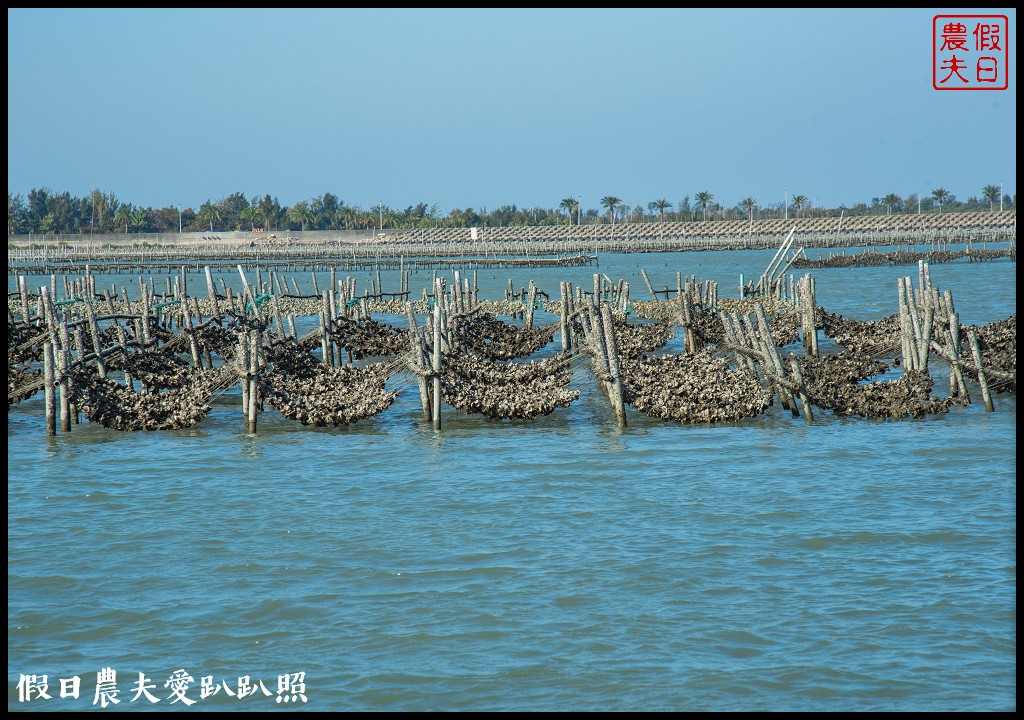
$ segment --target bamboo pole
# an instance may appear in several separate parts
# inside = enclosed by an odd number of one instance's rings
[[[258,412],[260,403],[258,386],[259,368],[260,342],[258,331],[251,331],[249,335],[250,352],[249,363],[249,395],[248,420],[249,432],[255,433],[257,429]]]
[[[950,379],[950,395],[962,398],[969,403],[970,399],[963,376],[960,360],[960,331],[957,312],[949,312],[949,329],[952,357]]]
[[[322,356],[322,363],[329,366],[333,366],[333,354],[330,349],[329,332],[324,310],[321,308],[318,314],[320,333]]]
[[[250,375],[249,344],[244,333],[241,333],[238,339],[238,354],[237,358],[239,373],[241,377],[242,401],[242,417],[247,431],[250,431],[249,411],[250,403],[249,397],[250,391]]]
[[[794,224],[789,233],[763,274],[762,277],[764,283],[761,287],[762,292],[766,294],[771,290],[766,283],[771,278],[774,273],[776,263],[782,258],[784,258],[792,243],[796,227]]]
[[[66,321],[62,318],[59,323],[60,350],[58,358],[58,369],[60,374],[59,389],[61,409],[61,431],[66,432],[71,432],[71,420],[72,410],[70,402],[70,379],[68,375],[70,367],[70,355],[68,331]]]
[[[427,368],[424,359],[425,352],[423,348],[424,340],[417,327],[412,303],[406,300],[406,312],[410,329],[410,351],[413,370],[417,377],[421,401],[421,406],[424,420],[432,420],[430,396],[430,391],[425,373]]]
[[[819,353],[817,333],[817,312],[815,285],[815,281],[813,277],[808,274],[809,303],[807,308],[808,318],[808,324],[810,335],[810,353],[815,358],[819,357]]]
[[[593,345],[594,371],[599,387],[606,396],[610,396],[609,387],[609,380],[610,374],[604,329],[603,316],[593,296],[588,299],[588,312],[590,319],[591,337]]]
[[[48,339],[44,344],[44,388],[45,400],[46,434],[50,436],[56,435],[56,408],[55,385],[55,369],[53,345]]]
[[[780,379],[784,379],[786,375],[779,356],[778,349],[770,330],[764,310],[760,304],[755,304],[755,312],[764,350],[776,374]],[[777,388],[777,392],[784,407],[789,407],[794,417],[798,414],[796,403],[790,392],[779,382],[773,382]]]
[[[927,374],[930,349],[930,343],[933,331],[933,327],[935,314],[935,301],[933,297],[933,291],[930,287],[922,291],[925,308],[925,312],[924,325],[922,329],[922,341],[919,346],[918,360],[920,369]]]
[[[640,268],[642,276],[649,292],[653,300],[657,301],[657,295],[653,287],[646,271],[644,268]]]
[[[566,283],[563,281],[558,284],[559,304],[558,320],[562,343],[562,352],[569,352],[569,329],[568,318],[569,314],[568,301],[566,297],[567,292],[565,287]]]
[[[912,371],[916,362],[917,354],[916,349],[912,346],[913,340],[913,336],[910,327],[909,311],[907,305],[904,288],[904,277],[898,277],[898,286],[899,320],[900,331],[901,349],[904,372]]]
[[[536,287],[532,279],[530,281],[528,297],[526,303],[526,311],[525,320],[527,328],[532,328],[534,315],[536,292]]]
[[[278,338],[284,340],[286,336],[284,330],[282,316],[279,304],[278,295],[274,294],[272,297],[272,305],[277,331]]]
[[[86,310],[94,352],[96,353],[96,362],[98,372],[101,378],[106,378],[106,370],[101,351],[99,336],[99,332],[94,310],[92,306],[92,298],[87,298],[84,302]]]
[[[977,367],[978,375],[978,381],[981,388],[982,396],[986,410],[990,412],[994,410],[993,401],[989,389],[982,362],[982,358],[975,330],[973,327],[968,330],[968,335],[974,360]]]
[[[620,428],[626,427],[627,421],[623,398],[623,385],[611,309],[608,305],[603,305],[602,310],[602,318],[604,327],[605,343],[608,355],[608,366],[610,378],[609,387],[609,396],[616,419]]]
[[[27,293],[26,280],[26,275],[19,275],[18,277],[20,298],[21,302],[22,316],[25,323],[28,323],[30,318],[30,313]]]
[[[441,430],[440,404],[441,400],[442,340],[442,324],[443,314],[441,306],[441,294],[437,293],[438,297],[434,307],[433,350],[433,406],[432,411],[433,429],[437,431]]]
[[[812,409],[808,394],[807,395],[806,386],[799,365],[795,357],[790,358],[793,377],[799,388],[798,395],[807,425],[810,426],[813,420]]]
[[[190,308],[188,307],[187,296],[183,296],[181,302],[184,331],[188,337],[190,349],[194,365],[198,369],[202,369],[202,364],[198,345],[193,328]]]
[[[205,273],[207,284],[208,295],[210,299],[212,316],[220,318],[220,312],[217,293],[209,265],[205,266]]]

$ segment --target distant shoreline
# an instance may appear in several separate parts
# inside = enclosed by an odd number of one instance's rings
[[[776,244],[795,227],[795,236],[811,246],[815,237],[824,246],[862,245],[866,236],[881,238],[888,234],[899,240],[901,236],[952,233],[960,232],[979,235],[991,232],[1015,239],[1017,213],[1012,210],[999,212],[938,213],[874,216],[801,218],[744,221],[662,222],[578,225],[554,225],[476,228],[476,243],[471,228],[434,228],[345,231],[219,231],[176,233],[123,233],[56,235],[8,235],[8,248],[79,247],[187,246],[193,248],[255,245],[276,248],[300,245],[460,244],[483,245],[490,243],[566,243],[676,241],[685,244],[702,243],[743,246],[744,241],[763,243],[769,237]]]

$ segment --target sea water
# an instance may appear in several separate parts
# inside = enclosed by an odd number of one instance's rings
[[[985,412],[976,382],[968,381],[974,403],[923,419],[883,420],[841,417],[816,407],[811,426],[776,404],[760,417],[733,423],[682,425],[628,412],[628,427],[619,429],[584,360],[571,365],[578,401],[531,421],[494,421],[444,407],[440,432],[423,421],[414,379],[396,375],[397,402],[373,418],[342,428],[307,428],[268,409],[253,435],[244,430],[237,387],[213,399],[211,413],[192,429],[122,434],[86,422],[47,438],[41,394],[12,407],[8,415],[8,710],[107,710],[572,711],[1009,711],[1016,707],[1016,396],[995,395],[995,412]],[[675,288],[677,272],[719,282],[719,297],[738,297],[739,274],[757,277],[772,258],[772,250],[601,256],[597,267],[477,271],[481,298],[501,298],[510,276],[517,290],[532,280],[557,299],[559,279],[590,289],[594,271],[630,281],[631,298],[649,299],[639,268],[646,269],[655,289]],[[1015,262],[933,264],[932,284],[952,291],[962,324],[986,324],[1015,314]],[[818,305],[856,320],[875,320],[897,312],[897,277],[917,277],[916,266],[814,270]],[[97,288],[137,284],[132,276],[98,276]],[[949,393],[944,363],[935,361],[936,395]],[[414,296],[430,284],[432,271],[418,270],[411,282]],[[397,273],[382,272],[385,290],[398,289]],[[193,267],[191,292],[206,283]],[[311,292],[309,272],[297,282]],[[558,319],[539,311],[539,324]],[[236,272],[223,275],[237,289]]]

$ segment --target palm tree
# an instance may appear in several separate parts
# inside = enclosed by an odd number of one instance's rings
[[[657,210],[659,213],[659,221],[664,223],[664,212],[667,208],[671,207],[672,203],[666,199],[662,198],[651,202],[648,205],[648,209],[652,211]]]
[[[600,200],[601,205],[608,209],[611,219],[611,224],[614,225],[614,212],[621,202],[620,198],[613,196],[605,196]]]
[[[131,225],[136,228],[144,229],[148,218],[148,214],[145,208],[139,207],[132,212],[131,219]]]
[[[990,213],[993,209],[993,204],[1001,198],[1001,191],[1000,187],[993,185],[988,185],[983,188],[983,197],[990,202]]]
[[[300,224],[300,229],[304,232],[310,219],[311,215],[308,205],[304,200],[296,203],[293,207],[289,208],[287,212],[289,222],[295,222]]]
[[[277,225],[281,210],[280,205],[276,198],[272,199],[270,195],[266,194],[263,199],[259,201],[258,208],[265,221],[264,225],[264,229],[269,231],[273,224],[273,229],[277,230]]]
[[[219,221],[221,217],[220,209],[209,200],[201,206],[197,215],[203,224],[209,224],[209,231],[213,233],[213,228],[214,222]]]
[[[129,224],[132,219],[132,208],[130,204],[124,204],[118,208],[114,215],[114,221],[120,224],[122,221],[125,225],[125,233],[127,234],[129,230]]]
[[[255,231],[255,221],[258,216],[258,212],[256,208],[251,205],[243,208],[239,211],[239,218],[241,222],[250,222],[250,230]]]
[[[578,202],[575,198],[569,197],[571,198],[566,198],[561,201],[559,206],[567,210],[570,227],[572,224],[572,215],[578,206]]]
[[[932,191],[932,196],[939,205],[939,211],[942,212],[942,206],[946,200],[950,197],[950,191],[942,187],[940,187]]]
[[[704,191],[696,194],[695,197],[696,202],[701,205],[705,222],[707,219],[707,208],[714,200],[714,195],[708,191]]]
[[[753,211],[756,207],[757,203],[755,199],[751,196],[749,196],[740,201],[739,205],[743,208],[748,215],[750,220],[753,221]]]
[[[335,220],[338,224],[339,229],[343,228],[347,230],[351,230],[354,217],[354,210],[343,203],[342,205],[335,214]]]
[[[809,200],[806,196],[800,195],[795,195],[792,201],[792,203],[797,214],[799,217],[800,210],[805,207],[809,204]]]
[[[903,201],[899,194],[891,193],[882,198],[882,202],[887,208],[887,215],[891,215],[892,207],[901,205]]]

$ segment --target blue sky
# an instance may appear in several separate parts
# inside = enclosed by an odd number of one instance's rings
[[[85,197],[94,185],[138,206],[198,206],[236,192],[275,195],[285,206],[331,191],[349,205],[404,207],[423,202],[445,211],[455,208],[556,207],[563,197],[581,196],[584,208],[599,208],[600,197],[612,194],[635,206],[663,197],[674,203],[705,189],[729,207],[750,194],[764,207],[801,193],[825,207],[864,202],[891,192],[906,196],[944,186],[962,200],[1001,180],[1006,194],[1016,195],[1016,29],[1014,9],[843,10],[519,9],[84,10],[8,9],[8,192],[24,194],[37,186]],[[957,12],[1009,16],[1009,90],[936,92],[932,86],[932,17]]]

